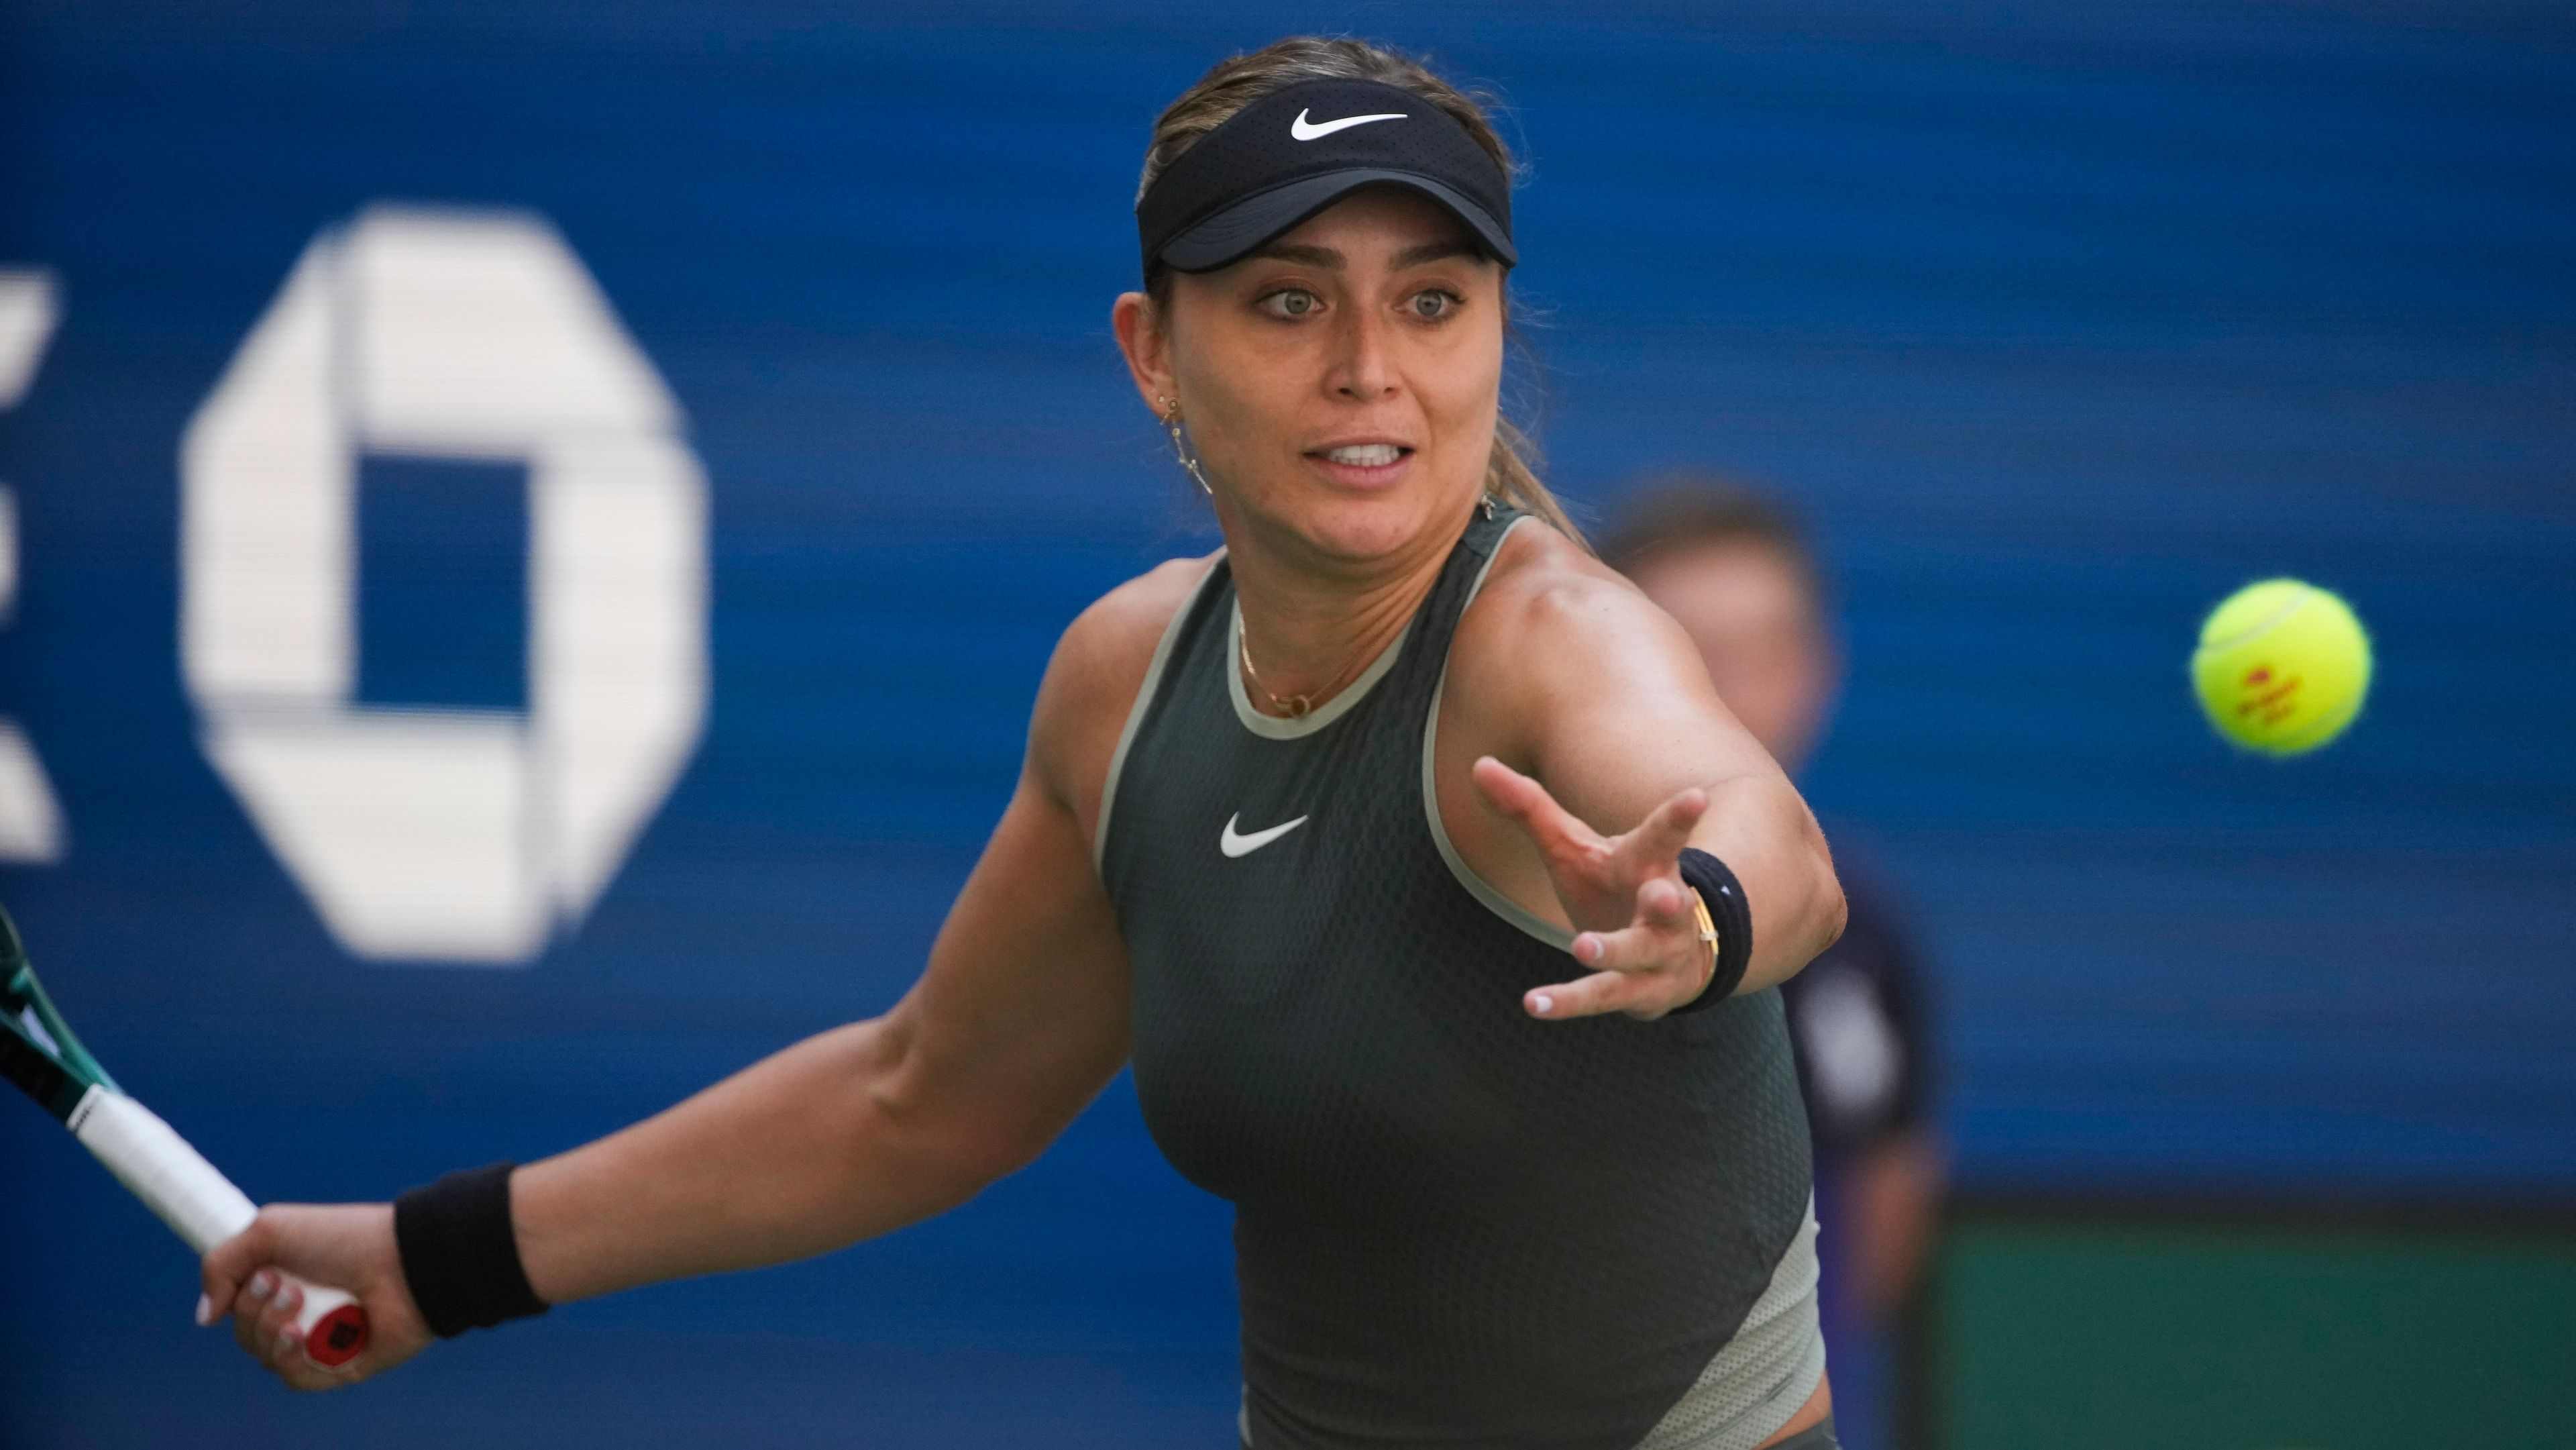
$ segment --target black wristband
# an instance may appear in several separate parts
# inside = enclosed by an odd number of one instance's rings
[[[1686,885],[1697,891],[1707,907],[1717,931],[1715,968],[1709,982],[1695,998],[1673,1009],[1671,1015],[1701,1011],[1732,995],[1745,979],[1751,953],[1752,922],[1742,886],[1733,872],[1717,857],[1699,849],[1685,847],[1680,853],[1678,870]]]
[[[442,1339],[545,1312],[548,1306],[533,1293],[520,1258],[511,1213],[510,1176],[516,1164],[505,1162],[446,1175],[433,1184],[404,1192],[394,1202],[394,1223],[398,1253],[411,1295],[427,1326]]]

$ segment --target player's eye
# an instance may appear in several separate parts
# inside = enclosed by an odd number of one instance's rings
[[[1296,320],[1308,317],[1321,309],[1321,298],[1307,289],[1291,287],[1279,289],[1260,298],[1256,305],[1271,315],[1286,320]]]
[[[1453,314],[1463,303],[1463,299],[1457,294],[1441,289],[1426,289],[1407,299],[1405,306],[1421,320],[1440,321]]]

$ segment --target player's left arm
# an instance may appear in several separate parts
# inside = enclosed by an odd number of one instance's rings
[[[1750,960],[1739,993],[1784,981],[1837,938],[1845,907],[1822,831],[1792,783],[1720,701],[1684,631],[1626,581],[1551,535],[1531,542],[1540,552],[1494,580],[1462,626],[1452,674],[1464,665],[1494,694],[1479,714],[1498,726],[1480,734],[1496,745],[1472,769],[1486,800],[1527,834],[1574,929],[1574,955],[1593,975],[1532,994],[1531,1011],[1550,1018],[1617,1010],[1652,1017],[1695,997],[1709,961],[1676,860],[1685,844],[1716,855],[1739,879],[1752,919]]]

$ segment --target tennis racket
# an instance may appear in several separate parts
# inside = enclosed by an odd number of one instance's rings
[[[153,1112],[123,1093],[72,1033],[36,978],[14,925],[0,909],[0,1074],[62,1122],[112,1173],[200,1256],[249,1227],[258,1212],[248,1198]],[[344,1364],[364,1350],[370,1336],[366,1313],[350,1294],[287,1277],[304,1296],[296,1328],[309,1358],[325,1367]]]

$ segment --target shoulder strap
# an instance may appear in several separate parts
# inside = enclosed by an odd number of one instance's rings
[[[1163,693],[1184,637],[1195,631],[1203,635],[1214,610],[1231,600],[1230,560],[1222,551],[1182,603],[1164,629],[1124,723],[1105,776],[1092,847],[1095,868],[1104,870],[1111,820],[1124,767],[1144,721]]]
[[[1399,686],[1424,703],[1445,672],[1449,647],[1460,619],[1480,586],[1504,538],[1532,514],[1501,504],[1477,509],[1417,615],[1401,667],[1404,678]]]

